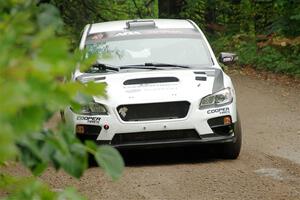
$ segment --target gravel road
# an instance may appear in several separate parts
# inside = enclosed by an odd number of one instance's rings
[[[242,75],[237,71],[231,71],[230,74],[234,82],[238,98],[238,106],[242,122],[243,134],[243,142],[242,151],[238,160],[221,160],[216,157],[210,147],[169,149],[160,150],[123,152],[127,165],[124,174],[120,180],[113,182],[98,168],[90,168],[79,181],[61,172],[56,173],[51,167],[41,178],[47,182],[56,190],[69,186],[73,186],[90,199],[170,199],[212,199],[277,199],[300,200],[300,88],[288,86],[271,81],[263,80],[252,76]],[[5,169],[13,174],[25,175],[29,173],[24,169],[17,166]]]

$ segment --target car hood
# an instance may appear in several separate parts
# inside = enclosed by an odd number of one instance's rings
[[[187,101],[191,102],[198,101],[203,97],[224,88],[223,77],[223,72],[221,69],[211,68],[196,70],[189,69],[169,70],[141,71],[142,72],[127,72],[107,74],[84,74],[78,77],[77,79],[82,82],[93,81],[101,83],[105,82],[107,85],[106,90],[107,96],[106,98],[94,96],[94,101],[112,105],[150,103],[176,101]]]

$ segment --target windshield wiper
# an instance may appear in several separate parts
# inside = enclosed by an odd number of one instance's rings
[[[103,71],[108,69],[109,70],[118,71],[121,69],[118,67],[113,66],[103,63],[98,62],[94,64],[90,67],[93,68],[93,67],[98,69],[99,70],[103,70]]]
[[[158,63],[153,62],[149,63],[145,63],[145,66],[149,66],[162,67],[171,67],[186,68],[191,68],[190,66],[177,64],[162,63]]]
[[[128,65],[119,67],[121,69],[144,69],[157,70],[157,68],[155,67],[147,67],[144,65]]]
[[[190,66],[184,65],[171,64],[165,63],[158,63],[152,62],[154,63],[150,62],[152,63],[137,64],[133,65],[128,65],[120,67],[120,69],[127,69],[131,68],[144,69],[156,69],[162,67],[170,67],[175,68],[173,67],[182,68],[191,68]]]

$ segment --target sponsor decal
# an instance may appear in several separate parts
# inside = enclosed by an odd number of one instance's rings
[[[128,108],[124,106],[125,107],[121,107],[118,112],[122,115],[123,118],[125,118],[127,114]]]
[[[92,36],[92,40],[101,40],[104,36],[104,34],[98,33],[100,34],[96,34]]]
[[[225,108],[221,108],[211,109],[207,111],[207,114],[211,114],[215,113],[222,114],[229,114],[230,112],[229,107],[223,107]]]
[[[129,31],[131,32],[127,31],[129,32],[120,32],[114,35],[114,37],[125,36],[135,35],[139,35],[142,33],[135,31]]]
[[[77,116],[77,120],[84,120],[88,122],[89,123],[99,123],[101,119],[100,117],[88,116]]]

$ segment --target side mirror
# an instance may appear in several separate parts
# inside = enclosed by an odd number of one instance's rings
[[[219,58],[219,62],[224,63],[222,64],[229,65],[233,64],[238,60],[238,56],[235,53],[221,52]]]

